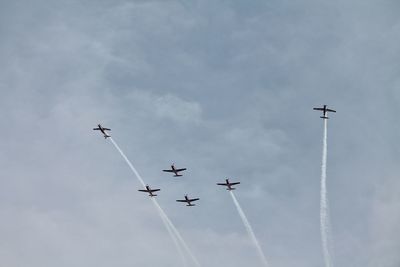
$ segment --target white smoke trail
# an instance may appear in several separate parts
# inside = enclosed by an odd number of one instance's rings
[[[124,159],[130,168],[142,185],[144,188],[146,185],[143,179],[127,157],[114,140],[113,140],[111,136],[109,139]]]
[[[159,214],[169,234],[172,239],[180,257],[182,262],[183,267],[187,267],[187,262],[178,240],[174,234],[174,233],[165,217],[162,214],[161,209],[162,208],[158,209]],[[159,206],[157,202],[155,202],[156,207],[158,208],[158,206]],[[155,201],[154,199],[151,200]]]
[[[197,266],[201,266],[189,248],[176,228],[156,200],[156,199],[152,198],[153,203],[157,209],[162,220],[174,243],[183,262],[184,266],[186,266],[186,261],[179,243],[180,242],[183,247],[192,259]],[[124,159],[143,187],[147,186],[146,185],[143,179],[136,169],[121,149],[114,140],[110,137],[111,142],[121,155]]]
[[[321,174],[320,209],[320,226],[322,246],[324,259],[326,267],[333,267],[332,254],[332,248],[330,224],[329,213],[329,209],[327,193],[327,186],[326,182],[327,172],[327,119],[324,119],[323,147],[322,156]]]
[[[194,263],[199,267],[201,266],[199,262],[192,252],[191,251],[187,244],[182,237],[179,232],[168,217],[164,211],[159,205],[157,201],[153,198],[153,202],[159,211],[162,218],[163,216],[165,220],[171,229],[172,231],[178,239],[185,250],[189,255]]]
[[[239,203],[236,198],[233,192],[231,191],[229,191],[240,216],[247,231],[256,248],[260,258],[264,266],[268,266],[268,263],[260,245],[257,239],[256,238],[251,226]]]

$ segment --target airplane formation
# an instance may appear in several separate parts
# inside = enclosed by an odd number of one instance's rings
[[[172,173],[174,174],[173,177],[181,177],[184,175],[180,173],[187,170],[187,168],[176,168],[174,163],[172,164],[169,169],[162,170],[163,172]],[[200,198],[189,198],[187,194],[184,195],[184,199],[179,199],[175,201],[177,202],[186,203],[186,206],[190,207],[197,206],[191,203],[200,200]],[[215,185],[221,186],[225,186],[227,191],[231,191],[237,189],[233,186],[241,184],[238,182],[231,182],[226,178],[224,183],[218,183]],[[328,115],[327,117],[328,112],[332,112],[336,113],[336,111],[332,109],[327,108],[327,105],[323,105],[323,107],[319,108],[313,108],[313,110],[322,111],[323,113],[320,118],[324,119],[329,119]],[[149,185],[145,185],[145,189],[141,189],[137,190],[140,192],[148,193],[150,197],[156,197],[157,195],[155,192],[161,191],[161,189],[152,189]],[[103,135],[105,139],[112,137],[106,132],[111,130],[111,129],[104,127],[99,123],[97,128],[93,128],[93,130],[99,130]]]

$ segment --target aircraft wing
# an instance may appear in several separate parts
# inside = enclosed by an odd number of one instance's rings
[[[200,200],[198,199],[200,198],[195,198],[193,199],[189,199],[188,202],[192,202]]]
[[[163,172],[175,172],[172,170],[163,170]]]
[[[156,192],[161,190],[159,189],[153,189],[149,190],[149,192]]]
[[[147,193],[151,191],[149,190],[139,190],[137,191],[143,192],[147,192]]]
[[[229,184],[223,183],[217,183],[217,185],[226,186]]]
[[[185,169],[187,168],[183,168],[181,169],[177,169],[174,171],[179,172],[187,170]]]
[[[240,184],[240,182],[233,182],[235,183],[230,183],[231,187],[232,186]]]
[[[112,130],[108,128],[103,128],[103,130],[110,131]]]
[[[327,109],[327,111],[332,112],[336,112],[336,111],[331,109]]]
[[[100,130],[100,128],[93,128],[93,130]]]
[[[189,201],[183,200],[175,200],[178,202],[183,202],[187,203]]]
[[[313,108],[313,110],[318,110],[323,111],[325,109],[323,108]]]

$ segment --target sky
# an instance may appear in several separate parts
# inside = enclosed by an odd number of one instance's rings
[[[319,223],[319,189],[323,123],[312,107],[326,104],[339,111],[331,116],[328,127],[328,193],[335,252],[335,265],[345,267],[398,267],[400,263],[400,182],[398,178],[400,155],[398,113],[400,98],[400,2],[392,0],[313,1],[264,0],[242,1],[236,0],[88,1],[4,1],[0,2],[0,120],[2,124],[0,147],[0,259],[8,267],[179,266],[180,260],[167,231],[148,197],[138,192],[140,185],[111,143],[92,129],[99,123],[112,129],[111,134],[150,186],[162,188],[157,199],[203,266],[261,266],[257,253],[249,239],[228,193],[214,184],[228,178],[242,182],[235,193],[251,224],[271,267],[323,267]],[[188,169],[184,177],[176,179],[160,171],[172,163]],[[187,208],[174,201],[186,194],[201,199],[196,207]]]

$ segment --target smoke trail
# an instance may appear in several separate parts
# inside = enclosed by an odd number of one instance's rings
[[[153,203],[157,209],[162,220],[170,235],[173,240],[177,250],[180,255],[185,266],[186,266],[186,262],[181,248],[178,242],[179,241],[183,247],[195,263],[196,265],[200,267],[199,263],[176,228],[156,200],[156,199],[152,198]],[[110,137],[111,142],[121,155],[124,159],[130,168],[144,188],[146,185],[143,179],[136,169],[127,157],[114,140]]]
[[[201,266],[199,262],[192,252],[191,251],[187,244],[182,237],[179,232],[168,217],[164,211],[160,206],[157,201],[153,198],[152,197],[153,202],[159,211],[160,212],[160,216],[163,217],[173,232],[181,243],[181,244],[185,250],[189,255],[194,263],[199,267]]]
[[[264,266],[268,266],[268,263],[265,256],[257,239],[256,238],[251,226],[239,203],[236,198],[233,192],[231,191],[229,191],[240,216],[247,231],[256,248],[260,258],[264,265]]]
[[[187,264],[186,259],[179,243],[179,242],[175,236],[174,233],[165,217],[164,217],[160,211],[159,209],[158,211],[160,216],[169,234],[172,239],[180,257],[182,262],[183,267],[187,267]],[[159,203],[155,202],[156,206],[157,208]],[[155,201],[155,200],[153,198],[152,200]]]
[[[142,185],[144,188],[146,185],[143,179],[135,168],[124,153],[117,144],[112,138],[111,136],[109,139],[115,147],[119,152],[126,162],[130,168]]]
[[[332,254],[332,245],[330,231],[329,206],[328,204],[326,178],[327,176],[327,119],[324,119],[323,147],[322,156],[321,174],[320,209],[320,226],[322,246],[324,259],[326,267],[333,267]]]

